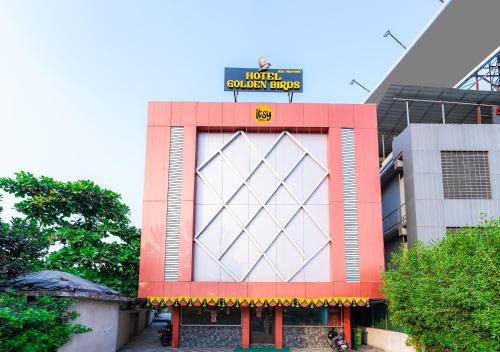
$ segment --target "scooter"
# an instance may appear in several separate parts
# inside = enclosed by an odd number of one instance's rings
[[[172,326],[170,321],[167,321],[165,327],[157,330],[162,345],[165,346],[170,346],[172,341]]]
[[[335,329],[331,329],[328,333],[328,338],[330,347],[334,350],[338,352],[346,352],[348,351],[348,347],[347,342],[343,336],[338,334],[338,333]]]

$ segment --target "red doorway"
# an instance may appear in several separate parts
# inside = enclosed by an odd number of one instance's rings
[[[274,307],[254,307],[250,309],[250,345],[269,345],[274,346],[275,342],[275,314]]]

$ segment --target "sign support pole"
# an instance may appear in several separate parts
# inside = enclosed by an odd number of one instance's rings
[[[288,102],[291,103],[293,102],[293,90],[292,92],[288,92]]]
[[[234,98],[234,102],[238,102],[238,92],[237,90],[233,90]]]

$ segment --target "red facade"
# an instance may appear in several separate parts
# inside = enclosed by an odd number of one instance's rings
[[[332,296],[380,298],[381,273],[384,265],[381,214],[380,180],[378,170],[378,149],[375,105],[308,104],[268,103],[273,112],[273,119],[265,126],[256,122],[253,115],[255,108],[261,103],[198,103],[176,102],[150,102],[148,116],[147,145],[139,284],[139,297],[181,296],[246,297],[307,297],[311,298]],[[196,154],[197,131],[234,131],[243,129],[248,131],[271,132],[286,130],[293,132],[308,132],[321,131],[327,134],[329,169],[329,211],[331,242],[331,282],[192,282]],[[177,126],[184,127],[183,175],[181,217],[181,243],[179,261],[179,281],[167,283],[164,278],[164,267],[167,205],[170,128]],[[346,282],[344,248],[344,212],[342,174],[341,128],[354,128],[356,171],[360,282]],[[244,344],[248,317],[243,310],[242,320]]]

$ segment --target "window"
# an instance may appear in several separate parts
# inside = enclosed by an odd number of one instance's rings
[[[219,307],[182,307],[181,314],[181,325],[213,325],[211,326],[219,325],[241,325],[241,308],[231,308],[227,307],[223,308]]]
[[[328,308],[307,308],[283,307],[283,326],[328,326]]]
[[[488,151],[441,151],[441,160],[443,180],[444,198],[447,199],[491,199],[491,187],[488,155]]]
[[[351,307],[351,326],[361,326],[381,329],[395,331],[404,332],[404,330],[400,327],[393,325],[391,321],[387,306],[385,303],[375,303],[368,307]]]
[[[373,326],[374,328],[385,329],[387,328],[387,306],[384,304],[375,304],[372,306]]]

